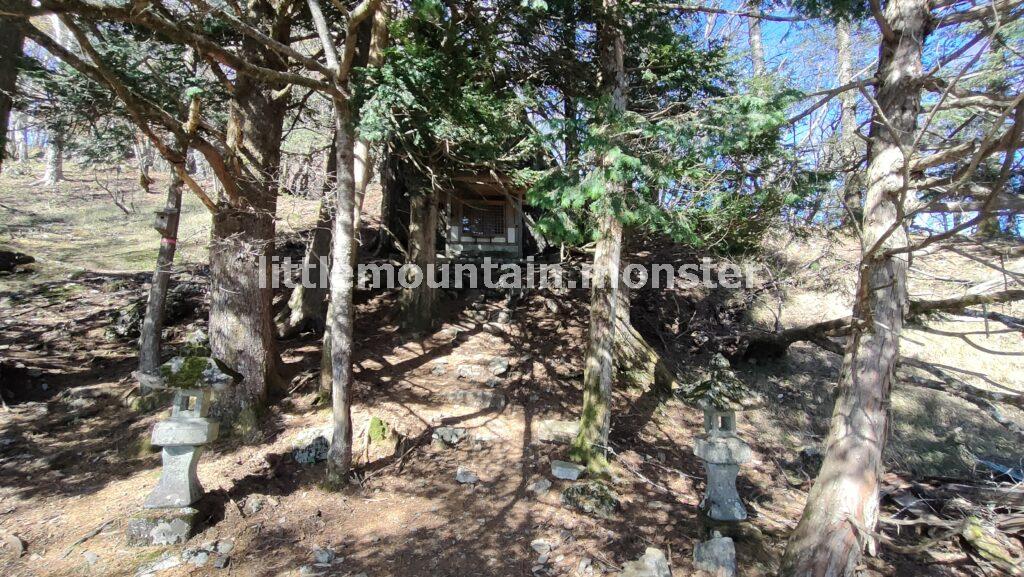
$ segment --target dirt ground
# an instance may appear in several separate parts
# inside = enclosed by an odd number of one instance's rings
[[[371,417],[380,417],[404,438],[395,454],[358,463],[355,483],[340,493],[322,489],[323,464],[300,466],[291,453],[328,424],[329,410],[317,404],[319,341],[311,334],[281,343],[289,389],[277,391],[253,438],[222,437],[203,455],[198,474],[208,494],[201,503],[202,530],[183,546],[129,548],[123,530],[159,477],[159,455],[148,443],[149,430],[167,412],[130,410],[136,354],[133,342],[109,336],[111,313],[144,296],[148,273],[142,263],[21,276],[0,291],[0,372],[7,408],[0,411],[0,569],[0,576],[139,575],[159,561],[212,542],[232,543],[227,568],[182,563],[156,572],[160,576],[204,575],[271,576],[298,575],[319,547],[332,549],[338,557],[323,574],[377,577],[396,575],[466,576],[585,575],[613,574],[651,545],[665,550],[677,575],[693,575],[692,546],[707,533],[698,510],[705,474],[692,452],[694,436],[701,433],[701,414],[678,399],[643,388],[618,388],[611,437],[619,509],[608,519],[586,515],[562,503],[560,492],[570,484],[550,477],[550,460],[566,458],[567,445],[538,439],[540,421],[577,419],[587,314],[585,294],[529,294],[512,307],[495,295],[445,294],[434,333],[413,336],[398,331],[398,299],[392,292],[358,293],[355,410],[356,438],[363,438]],[[840,359],[812,345],[797,344],[785,360],[738,367],[739,376],[773,402],[741,416],[739,430],[755,452],[738,479],[751,519],[735,530],[741,576],[771,575],[799,516],[814,471],[800,452],[823,441]],[[637,328],[668,352],[686,378],[698,378],[716,338],[741,326],[790,326],[843,314],[849,287],[832,285],[853,258],[843,243],[787,241],[764,259],[778,283],[739,296],[685,292],[674,296],[635,294],[633,314]],[[946,393],[902,384],[895,392],[892,442],[887,461],[893,476],[979,478],[975,456],[1019,466],[1021,439],[978,407]],[[974,384],[1021,391],[1021,333],[973,325],[967,340],[941,332],[979,320],[945,315],[910,331],[905,354],[950,367]],[[865,572],[876,575],[984,575],[984,571],[954,544],[944,544],[928,553],[906,557],[886,551],[866,561]],[[915,292],[962,291],[963,283],[940,286],[924,275],[983,280],[992,271],[949,259],[915,264]],[[166,330],[168,355],[205,322],[205,303],[200,295],[187,313]],[[487,391],[505,396],[504,408],[492,410],[457,401],[456,391]],[[453,448],[430,443],[430,432],[438,426],[466,427],[469,437]],[[0,181],[0,210],[30,210],[3,177]],[[205,287],[204,268],[191,264],[175,276],[176,283]],[[460,466],[480,477],[475,485],[455,482]],[[510,370],[495,379],[489,369],[496,358],[508,361]],[[554,481],[551,489],[536,494],[530,486],[542,477]],[[552,547],[544,561],[531,544],[540,538]],[[1000,403],[999,409],[1023,423],[1015,407]],[[156,252],[155,233],[138,247]],[[899,542],[916,543],[920,536],[893,534]],[[43,264],[54,253],[35,244]],[[0,243],[16,244],[0,225]],[[503,310],[511,314],[509,323],[493,323]],[[163,202],[148,195],[140,207]],[[1008,306],[998,310],[1019,316],[1021,311]]]

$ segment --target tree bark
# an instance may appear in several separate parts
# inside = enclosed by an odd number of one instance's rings
[[[158,229],[162,236],[155,270],[151,283],[150,292],[140,337],[139,372],[146,374],[154,374],[161,361],[161,337],[165,314],[165,304],[170,275],[176,249],[177,236],[180,214],[183,182],[176,172],[172,170],[167,192],[167,197],[164,212],[166,225],[162,230]]]
[[[354,211],[356,203],[356,185],[353,171],[354,133],[348,102],[336,98],[336,137],[338,161],[338,177],[336,187],[336,213],[333,238],[331,281],[331,304],[328,315],[329,334],[325,335],[325,345],[329,343],[331,354],[331,366],[333,433],[328,459],[328,484],[341,487],[346,481],[352,465],[352,429],[351,406],[352,360],[354,317],[354,275],[353,266],[355,251]]]
[[[588,345],[584,371],[583,388],[584,393],[579,432],[573,443],[570,455],[573,459],[586,464],[591,473],[596,476],[608,475],[607,449],[609,433],[614,366],[615,329],[618,319],[616,309],[619,300],[620,262],[623,234],[623,229],[614,212],[614,199],[624,199],[625,187],[623,183],[614,181],[606,177],[605,198],[600,208],[599,223],[599,234],[594,257]],[[625,46],[624,34],[615,20],[617,0],[595,0],[598,38],[597,47],[601,78],[601,91],[609,97],[610,105],[602,121],[607,121],[625,112],[627,104],[624,58]]]
[[[209,326],[210,344],[214,356],[242,375],[243,381],[232,394],[220,399],[222,417],[231,420],[247,411],[244,422],[251,422],[252,413],[258,412],[266,399],[268,388],[279,384],[278,357],[274,335],[269,257],[273,254],[277,195],[275,179],[280,163],[280,149],[287,99],[263,83],[239,74],[229,106],[227,137],[231,152],[229,160],[238,169],[234,172],[245,175],[236,182],[239,198],[232,203],[222,202],[214,217],[210,253],[211,301]],[[286,67],[281,58],[247,38],[243,43],[243,51],[249,61],[277,68]],[[287,40],[287,30],[277,29],[279,39]]]
[[[759,0],[750,0],[747,4],[750,15],[747,19],[748,35],[751,54],[753,77],[763,76],[766,72],[761,25],[761,19],[758,17],[761,12],[761,8]]]
[[[845,91],[840,95],[841,113],[840,158],[845,176],[842,188],[841,199],[844,209],[841,221],[849,227],[860,222],[863,216],[861,188],[863,182],[858,173],[857,142],[856,96],[854,91]],[[836,24],[836,34],[838,77],[838,86],[844,86],[853,81],[853,62],[851,46],[851,24],[849,20],[841,19]]]
[[[887,437],[889,398],[899,352],[900,335],[908,307],[906,283],[907,255],[885,256],[886,249],[905,246],[908,239],[900,205],[906,193],[904,150],[913,145],[920,106],[923,46],[929,30],[928,0],[891,0],[884,12],[892,32],[882,35],[877,78],[876,100],[880,109],[873,116],[869,147],[868,184],[863,225],[862,259],[853,316],[862,321],[852,326],[843,365],[823,465],[812,488],[800,522],[790,538],[779,574],[788,577],[853,576],[862,554],[878,518],[878,486],[883,467],[882,456]]]
[[[45,149],[45,168],[44,172],[43,183],[48,186],[54,186],[64,179],[63,172],[63,152],[64,146],[63,135],[60,130],[51,130],[48,142]]]
[[[7,130],[15,92],[18,69],[18,60],[22,54],[23,35],[19,26],[11,19],[0,17],[0,169],[2,169],[4,153],[6,149]]]
[[[403,310],[402,325],[405,330],[417,332],[427,331],[433,326],[436,291],[428,282],[427,272],[434,267],[436,260],[436,237],[438,214],[436,196],[431,188],[421,192],[413,194],[410,203],[410,218],[408,248],[408,262],[417,266],[421,272],[422,282],[416,287],[403,290]]]

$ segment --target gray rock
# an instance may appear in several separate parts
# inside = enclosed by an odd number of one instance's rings
[[[216,547],[216,552],[221,553],[219,554],[227,555],[231,553],[234,547],[234,540],[230,539],[224,539],[217,542]]]
[[[709,573],[715,577],[734,577],[736,573],[736,556],[734,544],[731,538],[722,536],[716,531],[712,539],[696,544],[694,551],[694,559],[695,567]]]
[[[292,451],[293,459],[298,463],[304,465],[311,465],[326,460],[330,448],[330,444],[327,438],[322,435],[318,435],[307,444],[297,448]]]
[[[496,357],[488,363],[488,368],[492,375],[497,376],[501,376],[508,372],[510,365],[508,359],[501,357]]]
[[[91,551],[86,551],[83,553],[83,557],[88,565],[91,566],[95,565],[99,560],[99,556],[95,553]]]
[[[539,496],[545,493],[552,487],[552,483],[549,479],[545,478],[541,478],[528,486],[527,490]]]
[[[535,539],[530,544],[532,549],[540,555],[546,555],[550,553],[553,547],[552,547],[551,543],[544,539]]]
[[[460,443],[467,435],[467,431],[465,428],[445,427],[439,427],[434,430],[432,437],[448,446],[454,446]]]
[[[457,470],[455,478],[458,483],[463,484],[475,484],[480,480],[478,476],[471,471],[461,466]]]
[[[336,555],[333,550],[322,548],[318,548],[313,551],[313,556],[315,564],[327,565],[331,564],[335,559]]]
[[[587,470],[584,466],[574,463],[557,460],[552,460],[550,464],[551,468],[551,472],[554,477],[564,480],[576,480]]]
[[[210,558],[210,553],[201,549],[200,551],[197,551],[188,558],[188,562],[198,567],[203,567],[209,562]]]
[[[577,436],[579,429],[579,422],[576,420],[565,420],[546,419],[534,421],[531,427],[532,436],[536,441],[568,444]]]
[[[451,403],[480,409],[499,410],[505,406],[506,400],[504,395],[498,392],[486,390],[467,390],[461,389],[444,394],[444,399]]]
[[[265,500],[261,495],[255,494],[247,497],[246,498],[242,507],[242,512],[243,516],[248,517],[254,515],[263,509],[265,505]]]
[[[671,571],[665,554],[659,549],[652,547],[648,547],[643,556],[636,560],[625,563],[619,577],[671,577]]]
[[[436,376],[442,376],[446,373],[447,369],[447,364],[443,362],[438,362],[432,365],[430,373]]]

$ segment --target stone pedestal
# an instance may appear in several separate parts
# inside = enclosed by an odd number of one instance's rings
[[[750,447],[735,434],[735,412],[718,410],[708,406],[705,410],[705,427],[707,434],[695,442],[694,454],[704,462],[707,473],[707,489],[701,505],[711,519],[722,521],[741,521],[747,519],[747,512],[737,492],[736,483],[740,465],[750,462],[751,452]]]
[[[192,534],[195,528],[197,510],[189,507],[180,508],[154,509],[147,509],[133,516],[129,520],[126,533],[129,545],[138,546],[158,546],[179,544],[185,542]]]
[[[204,495],[196,473],[202,446],[216,439],[219,431],[217,423],[207,418],[211,397],[210,389],[177,389],[173,400],[171,417],[154,425],[151,438],[152,444],[162,447],[162,471],[159,483],[144,502],[145,511],[131,518],[128,528],[128,543],[135,545],[165,545],[183,542],[190,537],[195,527],[196,510],[190,507]]]

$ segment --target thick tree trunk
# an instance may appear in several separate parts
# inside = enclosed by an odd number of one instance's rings
[[[338,100],[335,104],[336,114],[336,135],[338,162],[338,175],[336,187],[336,213],[333,239],[331,281],[331,304],[328,315],[329,333],[325,335],[325,345],[329,344],[331,353],[331,367],[333,434],[328,460],[328,483],[334,486],[345,485],[352,463],[352,436],[351,399],[354,304],[353,300],[354,278],[353,266],[355,251],[354,211],[356,203],[356,184],[353,172],[354,138],[352,122],[347,101]]]
[[[757,17],[761,11],[761,5],[759,0],[748,0],[747,7],[752,16],[747,18],[748,35],[751,54],[752,66],[752,72],[755,77],[764,75],[766,71],[761,24],[761,19]]]
[[[240,75],[236,81],[233,96],[229,106],[228,139],[233,155],[232,161],[245,176],[235,182],[239,198],[222,203],[214,217],[210,253],[211,297],[209,333],[213,355],[244,377],[234,394],[220,398],[221,416],[229,421],[240,416],[239,423],[247,426],[264,403],[269,388],[279,384],[278,357],[274,335],[269,257],[274,253],[276,200],[276,176],[280,162],[280,147],[287,100],[265,84]],[[255,43],[247,40],[245,52],[251,61],[280,69],[284,64],[277,55],[267,53]],[[287,40],[287,33],[278,30],[279,40]]]
[[[866,542],[870,542],[878,515],[878,481],[883,469],[882,456],[887,437],[889,398],[899,352],[899,340],[907,309],[906,273],[908,264],[905,255],[883,256],[885,249],[906,246],[908,238],[898,205],[906,192],[903,169],[906,161],[900,148],[913,145],[920,104],[923,47],[928,31],[929,10],[927,0],[891,0],[884,11],[893,33],[883,37],[880,51],[876,97],[880,109],[873,118],[869,151],[868,185],[863,226],[863,257],[853,315],[864,322],[853,325],[844,360],[823,466],[812,488],[801,521],[789,541],[780,574],[787,577],[853,576]]]
[[[405,330],[417,332],[427,331],[433,326],[436,291],[429,283],[427,277],[428,270],[432,269],[436,261],[436,236],[438,212],[435,194],[430,189],[412,195],[410,203],[410,219],[408,249],[409,262],[417,266],[421,272],[422,280],[416,287],[403,290],[403,303],[404,313],[402,319],[402,325]]]
[[[4,152],[6,148],[7,130],[12,107],[18,71],[18,60],[21,56],[22,52],[23,37],[20,28],[16,26],[16,22],[6,18],[0,18],[0,169],[2,169]]]
[[[624,197],[624,184],[608,179],[599,217],[599,235],[594,256],[589,335],[583,386],[584,394],[579,433],[573,443],[570,455],[573,459],[587,464],[588,469],[597,477],[608,474],[607,447],[610,424],[611,400],[614,370],[615,327],[618,320],[616,309],[619,299],[620,261],[622,245],[623,229],[614,212],[612,199]],[[597,49],[601,75],[600,82],[602,92],[609,97],[610,106],[603,121],[607,121],[625,112],[627,103],[624,61],[625,44],[623,32],[615,20],[617,0],[595,0],[594,10],[598,17],[597,31],[598,35]]]
[[[59,130],[51,130],[48,142],[45,149],[45,167],[43,183],[48,186],[54,186],[64,179],[63,170],[63,150],[64,148],[63,135]]]
[[[161,361],[161,337],[165,314],[165,304],[170,275],[176,249],[178,227],[180,214],[183,182],[176,172],[172,170],[164,212],[165,227],[159,231],[162,235],[155,272],[152,279],[148,302],[140,336],[139,371],[145,374],[154,374]]]
[[[859,178],[857,156],[857,135],[858,125],[856,117],[856,93],[851,90],[840,94],[841,114],[840,155],[842,168],[846,173],[842,188],[841,199],[844,209],[842,220],[845,225],[850,226],[861,221],[863,216],[862,193],[863,178]],[[851,24],[849,20],[841,19],[836,24],[836,34],[838,77],[838,83],[841,87],[853,81],[853,62],[851,46]]]
[[[329,283],[322,283],[321,278],[328,278],[329,268],[328,260],[331,254],[331,229],[333,225],[333,199],[337,168],[336,142],[329,148],[324,183],[324,196],[321,200],[319,209],[318,220],[307,247],[302,265],[303,280],[308,279],[311,283],[299,282],[293,290],[286,307],[282,310],[278,318],[278,335],[282,338],[289,338],[304,330],[311,330],[318,333],[326,328],[327,300],[329,293]]]

